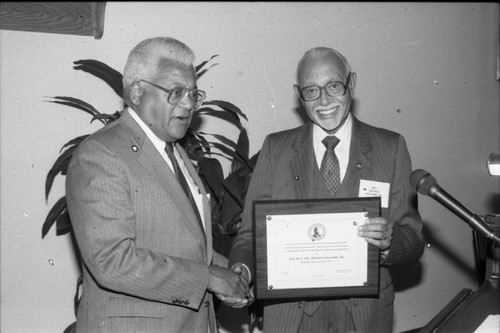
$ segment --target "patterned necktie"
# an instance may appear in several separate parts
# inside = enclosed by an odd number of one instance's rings
[[[340,187],[340,172],[339,163],[336,155],[334,150],[336,146],[340,141],[337,137],[333,136],[328,136],[323,139],[322,143],[326,146],[326,150],[321,164],[320,172],[324,178],[326,184],[333,197],[337,191]]]
[[[197,206],[193,196],[186,179],[183,174],[179,167],[177,160],[174,155],[173,148],[173,143],[166,142],[165,150],[173,166],[174,172],[178,179],[180,184],[193,207],[195,213],[199,222],[201,226],[202,224],[200,214]]]

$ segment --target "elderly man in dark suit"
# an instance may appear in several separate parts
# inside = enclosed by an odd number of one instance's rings
[[[227,269],[227,258],[213,251],[212,242],[210,205],[206,190],[186,153],[177,142],[185,135],[194,111],[203,101],[206,93],[197,89],[193,52],[185,44],[172,38],[150,38],[140,43],[131,51],[124,72],[124,98],[129,106],[118,119],[92,135],[80,144],[71,161],[67,176],[67,203],[76,238],[83,260],[83,290],[77,314],[77,332],[178,332],[217,333],[213,301],[213,294],[225,302],[235,302],[245,305],[249,278],[237,267],[232,270]]]
[[[391,332],[393,323],[393,304],[395,295],[390,274],[387,266],[417,259],[422,255],[424,248],[421,219],[416,207],[416,192],[410,188],[409,177],[412,170],[410,157],[404,138],[397,133],[365,124],[352,115],[351,107],[356,80],[356,75],[344,57],[334,49],[319,47],[307,51],[299,63],[297,70],[298,84],[294,86],[310,119],[308,123],[296,128],[268,135],[265,140],[248,189],[242,226],[234,242],[230,257],[230,263],[243,263],[252,271],[254,258],[252,248],[252,203],[257,200],[304,199],[331,198],[350,198],[369,195],[363,189],[366,183],[381,195],[381,216],[367,218],[366,223],[358,228],[358,235],[379,248],[380,256],[379,297],[351,298],[307,301],[303,300],[273,300],[265,303],[263,318],[265,333],[325,332]],[[251,272],[252,280],[256,272]]]

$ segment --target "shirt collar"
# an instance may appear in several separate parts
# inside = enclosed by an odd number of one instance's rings
[[[349,112],[346,120],[342,126],[340,127],[334,135],[339,139],[341,143],[349,142],[351,136],[352,130],[352,116],[351,112]],[[328,133],[318,125],[314,123],[313,127],[313,131],[314,141],[321,142],[324,138],[330,134]]]

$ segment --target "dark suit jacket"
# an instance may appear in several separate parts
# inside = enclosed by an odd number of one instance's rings
[[[216,332],[212,295],[206,292],[209,278],[208,267],[212,262],[227,266],[227,259],[213,252],[211,234],[211,219],[210,206],[205,188],[184,151],[180,151],[192,177],[203,194],[203,213],[205,218],[206,234],[197,221],[194,211],[173,173],[141,128],[126,111],[120,118],[92,135],[79,146],[72,159],[68,170],[66,191],[68,207],[75,235],[83,260],[83,291],[77,315],[77,332],[195,332],[206,333],[209,326]]]
[[[392,327],[394,292],[390,275],[386,266],[407,261],[416,260],[422,255],[424,248],[421,219],[416,208],[416,193],[409,185],[409,176],[412,171],[410,158],[404,138],[399,134],[363,123],[353,117],[353,126],[348,167],[340,188],[334,198],[347,198],[358,197],[360,179],[390,183],[390,191],[388,208],[382,208],[382,216],[395,222],[392,242],[388,256],[380,262],[380,294],[378,298],[358,298],[346,299],[342,301],[352,314],[355,327],[360,332],[390,332]],[[230,257],[230,264],[241,261],[253,269],[252,230],[252,202],[256,200],[299,199],[317,198],[313,175],[318,173],[318,165],[314,154],[312,130],[312,122],[300,127],[272,134],[266,137],[248,189],[245,206],[242,227],[234,242]],[[313,315],[322,301],[308,302],[285,302],[264,307],[264,331],[269,332],[297,332],[303,311]]]

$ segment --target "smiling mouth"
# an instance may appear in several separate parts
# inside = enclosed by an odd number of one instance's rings
[[[317,110],[317,113],[321,115],[330,115],[336,112],[339,108],[339,106],[337,106],[332,108],[326,109]]]

